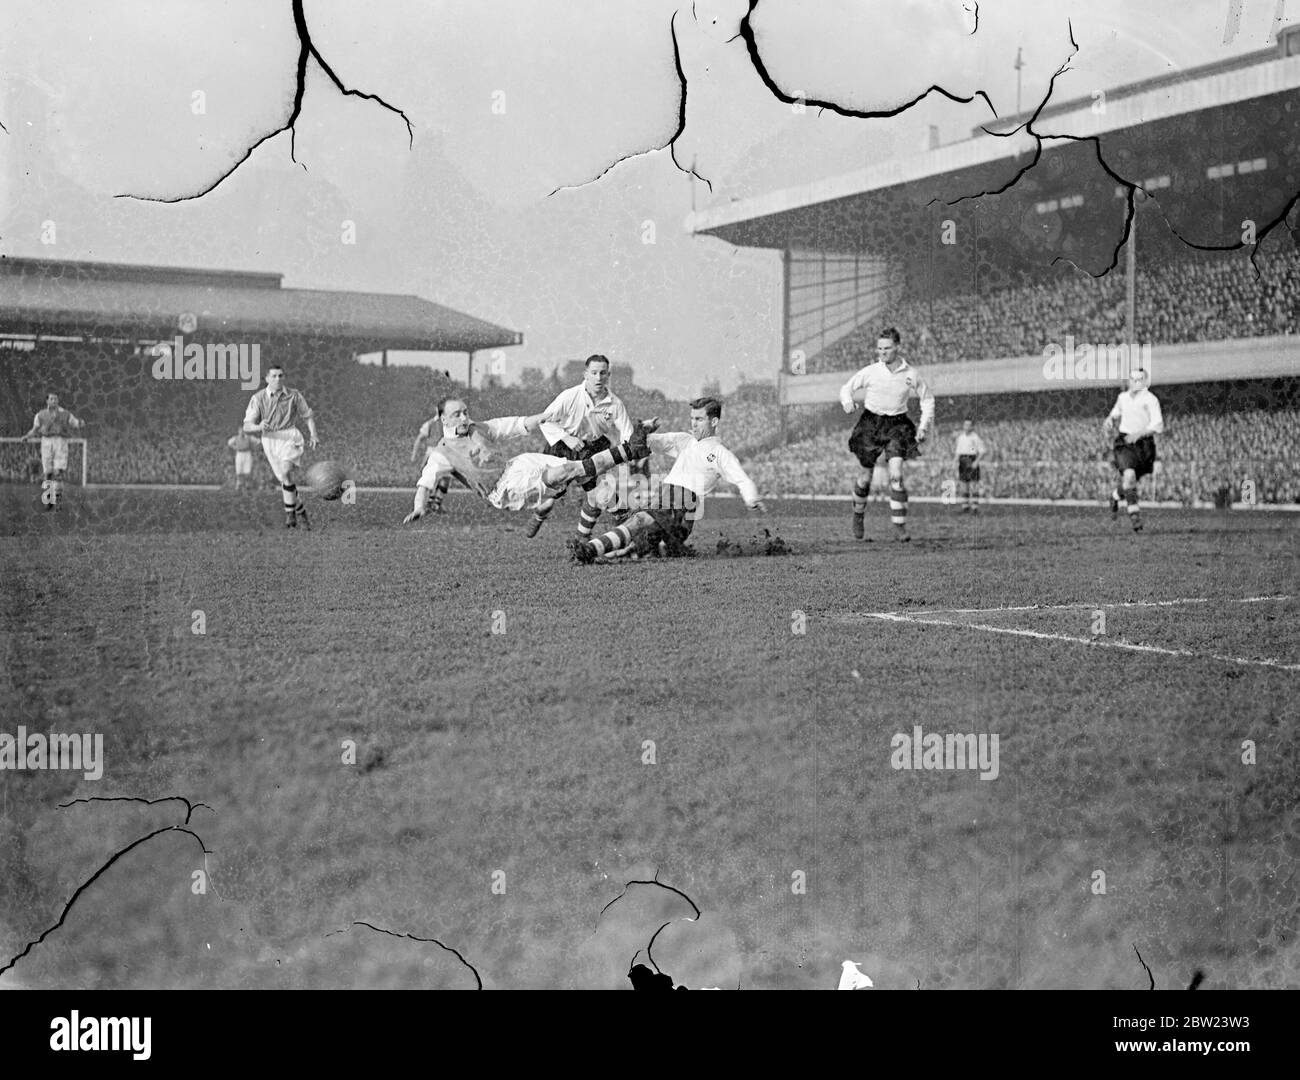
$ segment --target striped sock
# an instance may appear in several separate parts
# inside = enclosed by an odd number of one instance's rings
[[[978,486],[973,486],[971,490],[970,503],[973,509],[979,507],[980,497]]]
[[[598,556],[617,551],[631,543],[631,531],[627,526],[623,525],[589,541]]]
[[[1136,487],[1132,487],[1125,490],[1123,494],[1127,507],[1127,511],[1129,515],[1135,515],[1139,513],[1140,509],[1138,499],[1138,491]]]
[[[286,513],[292,516],[300,502],[298,498],[296,485],[290,484],[282,484],[282,497],[283,507]]]
[[[853,493],[853,513],[857,515],[863,515],[866,509],[870,490],[870,479],[864,482],[860,480],[855,483]]]
[[[891,480],[889,498],[891,514],[891,522],[896,526],[901,528],[906,526],[908,495],[902,480],[895,481]]]
[[[584,476],[587,480],[594,479],[601,473],[607,471],[616,465],[633,461],[633,452],[629,443],[625,442],[609,449],[598,452],[583,460]]]
[[[580,519],[577,532],[579,538],[585,540],[590,538],[594,527],[600,518],[602,511],[588,503],[584,503],[580,511]]]

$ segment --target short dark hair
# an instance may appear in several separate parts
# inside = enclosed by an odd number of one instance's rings
[[[608,366],[612,366],[608,358],[601,354],[591,354],[584,362],[584,369],[589,369],[593,363],[602,362]]]
[[[879,339],[889,338],[893,340],[896,345],[901,343],[901,337],[898,330],[891,326],[882,330],[878,336]]]
[[[285,370],[283,365],[277,363],[270,366],[267,370],[268,375],[273,371],[279,370],[283,374]]]
[[[715,419],[720,419],[722,414],[722,403],[718,398],[705,396],[690,401],[689,406],[692,410],[699,409],[705,410],[708,417]]]
[[[465,398],[454,395],[450,395],[439,400],[436,405],[437,411],[437,416],[441,419],[448,403],[453,400],[459,401],[468,407],[468,403]]]

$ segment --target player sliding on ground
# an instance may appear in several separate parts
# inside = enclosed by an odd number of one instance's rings
[[[840,400],[846,414],[855,412],[855,397],[861,392],[865,407],[849,439],[849,448],[857,456],[861,469],[853,491],[853,537],[864,540],[864,517],[874,469],[880,454],[884,451],[888,464],[890,483],[889,503],[897,542],[911,540],[906,528],[908,496],[903,477],[903,460],[919,457],[919,445],[925,438],[934,416],[934,398],[920,373],[903,359],[899,351],[901,338],[897,330],[891,327],[882,331],[877,343],[877,361],[859,370],[840,390]],[[907,402],[913,394],[921,401],[921,420],[918,428],[907,415]]]
[[[702,512],[703,499],[713,493],[721,480],[737,487],[748,509],[766,513],[755,485],[731,451],[721,443],[717,431],[722,411],[722,402],[706,397],[690,402],[690,433],[676,432],[649,436],[651,450],[678,454],[677,460],[654,496],[650,507],[637,510],[619,527],[591,540],[571,539],[569,546],[574,561],[588,564],[601,557],[653,550],[663,543],[669,554],[687,554],[684,544]]]
[[[470,420],[467,403],[452,397],[438,404],[443,433],[441,440],[428,452],[415,494],[413,510],[402,521],[406,525],[422,518],[428,510],[430,497],[444,478],[453,477],[498,508],[512,510],[536,507],[542,500],[555,498],[574,480],[594,480],[598,475],[623,463],[634,462],[649,456],[648,437],[658,424],[656,419],[635,423],[629,440],[576,462],[547,454],[523,453],[504,460],[500,443],[539,432],[545,413],[526,417],[506,417],[477,422]]]

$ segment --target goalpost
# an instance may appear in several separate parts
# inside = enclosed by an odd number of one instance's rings
[[[0,437],[0,483],[40,483],[44,477],[41,467],[39,439],[27,440],[17,437]],[[80,486],[86,487],[88,483],[88,450],[87,439],[83,437],[70,438],[66,440],[69,446],[68,464],[66,479],[74,483],[79,476]]]

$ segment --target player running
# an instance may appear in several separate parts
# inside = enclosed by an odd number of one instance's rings
[[[855,399],[860,392],[864,400],[864,409],[849,439],[849,448],[857,456],[861,469],[853,491],[853,537],[864,540],[864,518],[874,468],[881,453],[886,454],[890,480],[890,506],[896,541],[910,541],[906,528],[908,496],[903,477],[903,460],[919,457],[919,445],[925,438],[934,418],[934,398],[920,372],[905,361],[899,351],[901,339],[897,330],[891,327],[882,331],[877,343],[877,361],[859,370],[840,390],[840,401],[846,414],[855,412]],[[921,419],[918,428],[907,415],[907,402],[914,395],[921,401]]]
[[[306,422],[309,432],[311,449],[316,449],[319,443],[314,415],[300,391],[285,387],[284,369],[277,364],[268,370],[266,388],[257,392],[251,398],[244,418],[243,431],[250,433],[260,433],[264,453],[274,474],[281,485],[286,528],[295,528],[299,519],[307,530],[311,527],[304,504],[297,490],[296,477],[304,450],[304,439],[295,422],[300,419]]]
[[[975,433],[973,422],[968,419],[963,422],[963,430],[956,438],[955,455],[959,483],[963,488],[962,513],[977,513],[979,506],[979,486],[981,478],[979,460],[986,452],[986,447],[979,435]]]
[[[47,397],[46,406],[35,414],[32,428],[22,436],[23,440],[33,440],[39,435],[43,477],[41,499],[46,511],[55,511],[62,500],[63,485],[68,463],[68,436],[70,431],[84,428],[84,423],[65,408],[60,407],[57,393],[49,393]]]
[[[1120,499],[1125,501],[1130,522],[1135,533],[1142,531],[1138,494],[1138,482],[1142,477],[1153,473],[1157,455],[1154,434],[1163,433],[1163,419],[1159,401],[1149,389],[1149,373],[1139,367],[1131,372],[1128,390],[1119,394],[1115,405],[1103,423],[1103,430],[1109,438],[1116,420],[1119,425],[1114,441],[1113,465],[1121,474],[1120,486],[1112,492],[1110,506],[1113,520],[1117,520]]]
[[[548,453],[561,458],[578,460],[628,440],[634,426],[622,401],[609,389],[610,361],[603,355],[593,354],[585,361],[583,382],[560,393],[545,410],[542,431],[548,442]],[[581,482],[586,495],[580,514],[577,535],[579,539],[588,539],[602,512],[591,496],[595,480]],[[547,497],[538,505],[526,530],[527,537],[535,537],[554,506],[555,497]]]
[[[497,418],[481,422],[471,421],[467,405],[462,399],[448,398],[438,406],[444,436],[428,453],[414,498],[413,510],[402,520],[405,525],[421,519],[428,510],[430,496],[444,479],[455,478],[499,509],[518,510],[539,505],[543,500],[558,498],[574,479],[594,485],[598,475],[620,464],[649,456],[647,437],[657,424],[657,419],[634,425],[629,440],[576,461],[544,453],[522,453],[506,459],[499,444],[540,432],[546,414]]]
[[[415,463],[422,451],[426,458],[429,448],[426,444],[432,443],[433,435],[433,426],[439,422],[439,417],[435,415],[424,422],[418,430],[411,452],[411,462]],[[442,502],[449,489],[450,480],[446,476],[439,481],[428,502],[427,512],[441,513],[443,509]]]
[[[662,542],[670,554],[685,554],[684,543],[703,512],[703,502],[723,480],[737,488],[749,510],[767,513],[756,486],[740,465],[733,452],[723,445],[717,433],[723,406],[717,398],[705,397],[690,402],[690,433],[678,432],[651,435],[648,440],[651,451],[676,453],[678,458],[660,486],[651,506],[636,511],[620,526],[591,541],[576,537],[570,540],[570,553],[576,562],[587,564],[602,556],[616,556],[633,550],[652,551]]]

